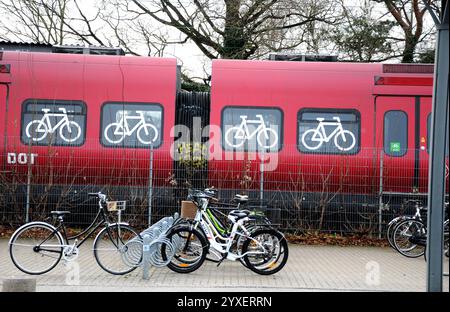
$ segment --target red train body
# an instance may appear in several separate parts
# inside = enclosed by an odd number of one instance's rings
[[[290,181],[291,173],[299,173],[313,185],[320,185],[321,172],[330,172],[329,181],[343,192],[371,193],[379,180],[381,160],[390,171],[383,174],[384,191],[407,193],[412,192],[426,192],[427,182],[429,126],[433,78],[431,65],[336,63],[215,60],[212,65],[212,79],[210,113],[210,124],[222,129],[222,135],[210,132],[215,158],[208,161],[209,183],[217,187],[228,187],[223,172],[242,172],[242,162],[224,161],[254,154],[260,145],[269,147],[264,156],[277,155],[277,168],[265,168],[266,189],[278,189]],[[164,182],[173,165],[169,153],[174,139],[170,135],[175,122],[175,106],[177,90],[177,67],[175,59],[12,52],[3,52],[0,64],[9,64],[9,69],[0,74],[0,143],[2,171],[28,170],[29,166],[45,162],[48,155],[61,155],[52,159],[56,167],[79,168],[73,173],[79,183],[105,183],[88,179],[90,175],[113,181],[129,168],[142,168],[132,180],[120,180],[121,184],[139,183],[148,179],[148,151],[150,142],[154,152],[155,181]],[[243,134],[253,137],[253,144],[242,144]],[[250,165],[258,172],[260,163],[257,156]],[[343,170],[352,179],[342,182]],[[31,133],[43,136],[40,140],[33,139]],[[246,148],[250,153],[239,152],[240,148]],[[125,129],[124,124],[129,122],[131,129]],[[31,165],[31,154],[37,154]],[[122,139],[129,135],[128,143]],[[253,179],[260,180],[258,173]],[[68,167],[67,158],[72,162]]]

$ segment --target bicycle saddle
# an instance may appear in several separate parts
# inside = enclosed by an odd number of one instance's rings
[[[249,200],[248,195],[244,195],[236,194],[234,198],[234,200],[239,202],[240,203],[245,203]]]
[[[233,210],[231,211],[230,211],[229,215],[232,216],[237,217],[237,219],[239,219],[247,217],[250,213],[250,211],[246,210]]]
[[[49,213],[53,216],[62,216],[66,214],[70,214],[72,212],[68,211],[52,211]]]

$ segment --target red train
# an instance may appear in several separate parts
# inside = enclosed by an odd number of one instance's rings
[[[433,66],[418,64],[380,64],[215,60],[212,64],[212,75],[209,113],[211,152],[215,156],[207,162],[210,184],[224,188],[225,174],[242,170],[242,162],[225,161],[264,150],[264,157],[276,158],[277,165],[271,169],[268,163],[265,172],[266,188],[279,188],[272,181],[287,182],[291,173],[302,172],[304,178],[311,182],[321,177],[317,170],[330,171],[329,181],[343,192],[370,191],[379,179],[381,160],[384,168],[396,168],[383,174],[384,191],[403,192],[427,192],[428,149],[433,77]],[[147,181],[149,147],[153,150],[154,177],[163,185],[167,174],[175,166],[169,155],[173,141],[171,130],[175,123],[178,81],[176,59],[163,58],[37,53],[0,51],[0,149],[2,172],[27,170],[51,159],[55,167],[69,168],[80,183],[89,182],[89,172],[93,176],[114,179],[129,168],[142,168],[137,177]],[[342,170],[352,179],[342,188]],[[260,153],[250,165],[258,172]],[[382,160],[380,151],[385,151]]]

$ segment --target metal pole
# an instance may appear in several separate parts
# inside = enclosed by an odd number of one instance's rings
[[[260,208],[262,211],[263,206],[264,194],[264,148],[262,154],[261,152],[260,163]]]
[[[27,186],[26,205],[26,210],[25,214],[26,214],[25,218],[25,222],[28,223],[30,221],[29,218],[30,204],[31,186],[31,177],[32,173],[31,170],[31,166],[29,163],[28,167],[27,180]]]
[[[383,199],[383,176],[384,156],[384,152],[385,151],[381,150],[380,155],[380,173],[379,192],[379,232],[378,236],[380,240],[381,239],[382,227],[382,219]]]
[[[149,184],[148,203],[148,226],[152,225],[151,224],[152,212],[152,205],[153,187],[153,183],[152,185],[153,177],[153,147],[152,143],[150,147],[150,151],[149,176]]]
[[[443,221],[444,207],[445,185],[445,149],[447,140],[448,126],[447,122],[448,110],[449,47],[448,18],[448,5],[444,0],[442,9],[444,13],[440,22],[437,26],[438,33],[437,34],[436,61],[434,77],[434,86],[432,116],[431,139],[428,191],[428,204],[427,241],[427,291],[432,292],[442,292],[443,288]],[[429,14],[434,14],[431,10]]]

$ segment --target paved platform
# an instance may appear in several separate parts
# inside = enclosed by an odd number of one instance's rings
[[[261,276],[247,269],[238,262],[225,261],[218,268],[215,263],[207,262],[198,270],[189,274],[178,274],[166,268],[151,268],[149,280],[142,280],[142,269],[138,268],[127,276],[113,276],[102,270],[95,261],[92,250],[92,242],[87,241],[81,248],[80,255],[74,264],[64,265],[62,260],[53,271],[37,277],[37,291],[156,291],[185,292],[194,291],[211,292],[228,291],[349,291],[415,291],[420,292],[426,290],[426,264],[423,257],[416,259],[406,258],[389,248],[365,247],[309,246],[289,244],[290,255],[286,266],[277,274],[269,276]],[[15,268],[9,256],[7,239],[0,239],[0,285],[6,277],[28,276]],[[449,278],[444,276],[444,290],[449,292]],[[445,271],[448,272],[449,266],[448,258],[445,258]]]

